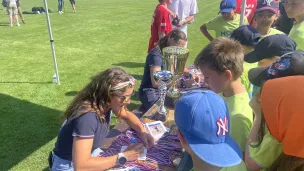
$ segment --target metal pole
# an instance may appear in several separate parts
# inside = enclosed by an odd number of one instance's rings
[[[242,6],[240,20],[240,26],[244,25],[244,19],[246,16],[245,17],[246,4],[247,4],[246,0],[242,0]]]
[[[50,39],[50,43],[51,45],[53,58],[54,66],[56,74],[56,81],[57,79],[56,84],[59,85],[60,85],[60,83],[58,69],[56,58],[55,50],[54,45],[54,41],[52,33],[50,20],[49,15],[48,9],[47,0],[44,0],[45,9],[47,22],[48,26],[48,30]]]

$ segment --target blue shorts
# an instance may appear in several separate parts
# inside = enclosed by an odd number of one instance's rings
[[[53,155],[53,164],[51,170],[52,171],[74,171],[73,166],[73,165],[72,161],[67,160],[63,159],[62,159],[54,154]]]
[[[75,0],[70,0],[71,5],[72,4],[75,4]]]

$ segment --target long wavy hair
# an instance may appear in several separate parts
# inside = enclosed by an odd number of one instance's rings
[[[174,30],[169,33],[161,39],[159,40],[158,45],[159,48],[162,53],[163,48],[170,46],[169,41],[167,40],[172,39],[173,39],[175,43],[179,44],[180,41],[183,40],[187,41],[187,37],[185,33],[179,29],[175,29],[177,30]]]
[[[254,148],[256,148],[260,146],[263,140],[265,133],[266,135],[266,130],[267,126],[263,111],[261,111],[262,113],[261,124],[258,131],[257,137],[258,139],[257,144],[251,145],[253,144],[249,145]],[[262,89],[263,89],[265,83],[263,83],[260,87],[260,93],[262,93]]]
[[[68,106],[61,119],[63,121],[67,119],[68,120],[89,112],[96,112],[102,121],[105,121],[105,114],[110,108],[109,104],[111,99],[111,92],[115,92],[109,89],[119,83],[128,81],[132,78],[129,74],[120,68],[111,68],[99,73],[93,77],[91,81],[79,92],[73,100]],[[125,92],[126,87],[119,90],[114,90],[119,91]]]

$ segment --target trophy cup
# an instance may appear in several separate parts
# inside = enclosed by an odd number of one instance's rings
[[[164,104],[165,99],[167,90],[167,84],[171,82],[173,76],[171,72],[163,70],[161,70],[153,73],[154,77],[154,79],[160,83],[159,89],[160,93],[160,107],[159,105],[158,111],[159,115],[160,115],[158,119],[161,120],[166,120],[167,109],[166,108]]]
[[[189,49],[183,47],[173,46],[169,46],[171,47],[167,47],[162,50],[163,52],[165,66],[165,70],[170,72],[173,75],[172,80],[172,85],[168,91],[168,96],[174,99],[175,99],[179,98],[181,94],[180,93],[178,89],[176,87],[176,81],[184,72],[185,65],[189,56]]]
[[[179,97],[180,95],[179,91],[176,88],[176,82],[177,78],[183,74],[185,65],[187,60],[189,56],[189,49],[182,47],[175,46],[171,46],[163,49],[164,62],[165,66],[165,70],[161,70],[153,73],[154,79],[160,83],[159,89],[160,93],[160,105],[158,109],[159,116],[158,117],[159,120],[166,120],[167,116],[167,110],[164,104],[166,95],[167,93],[167,86],[172,80],[172,85],[168,92],[168,96],[175,99]]]

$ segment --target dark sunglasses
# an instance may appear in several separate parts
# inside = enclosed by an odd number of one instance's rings
[[[110,95],[113,96],[120,98],[120,102],[123,103],[128,102],[131,98],[131,97],[135,95],[135,91],[133,91],[131,95],[129,95],[121,96],[114,93]]]

